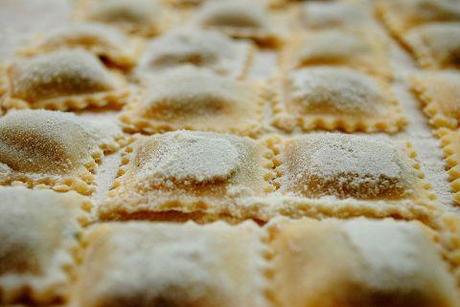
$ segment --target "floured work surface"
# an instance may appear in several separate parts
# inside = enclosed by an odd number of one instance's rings
[[[403,9],[398,9],[398,1],[316,1],[262,0],[258,1],[122,0],[5,0],[0,7],[0,305],[145,306],[460,306],[460,133],[460,77],[459,64],[460,2],[456,0],[406,0]]]

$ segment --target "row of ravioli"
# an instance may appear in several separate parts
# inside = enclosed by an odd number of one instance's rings
[[[272,102],[273,123],[276,127],[288,132],[294,131],[299,127],[301,131],[320,130],[338,130],[346,132],[377,132],[396,133],[404,129],[407,124],[407,120],[401,107],[391,89],[393,74],[389,59],[388,39],[378,26],[372,15],[372,8],[361,1],[332,1],[330,2],[310,2],[294,7],[295,15],[291,26],[294,30],[279,53],[279,73],[275,80]]]
[[[242,42],[233,40],[226,35],[234,36],[231,30],[241,29],[249,39],[263,34],[268,17],[262,6],[255,4],[248,9],[246,3],[220,3],[217,8],[204,8],[202,21],[194,21],[191,25],[181,24],[150,42],[138,33],[149,32],[151,19],[162,25],[166,22],[157,19],[166,16],[153,0],[107,0],[105,1],[77,1],[75,10],[76,20],[58,29],[38,35],[29,45],[19,49],[16,57],[2,64],[0,87],[1,105],[4,110],[15,108],[43,108],[75,111],[92,107],[118,107],[136,99],[140,91],[157,91],[144,85],[141,90],[133,90],[128,81],[140,82],[169,68],[188,65],[205,69],[233,78],[243,77],[250,64],[255,48],[250,41]],[[229,25],[212,24],[221,20],[229,19]],[[155,36],[162,31],[153,31]],[[245,17],[241,17],[241,12],[246,13]],[[132,30],[138,27],[145,27],[142,29]],[[229,16],[221,18],[221,14]]]
[[[363,218],[341,220],[333,219],[315,220],[306,218],[295,220],[279,218],[261,227],[253,222],[230,225],[222,222],[200,225],[190,222],[179,224],[172,223],[116,222],[88,225],[87,211],[91,208],[91,201],[74,192],[59,193],[48,190],[2,187],[0,191],[0,239],[0,304],[11,304],[27,301],[32,303],[77,306],[287,306],[413,306],[454,307],[460,305],[460,298],[457,284],[460,280],[458,265],[459,260],[460,220],[453,216],[444,216],[438,220],[438,229],[431,229],[420,223],[385,219],[375,220]]]
[[[433,128],[434,135],[439,138],[443,149],[452,190],[454,194],[453,198],[456,203],[460,203],[460,193],[458,165],[460,157],[458,152],[459,146],[459,139],[458,132],[460,116],[460,65],[460,1],[456,0],[425,1],[419,0],[409,0],[404,2],[396,1],[376,1],[376,13],[394,37],[413,55],[423,71],[414,76],[410,80],[411,89],[418,98],[422,109],[429,119],[429,123]]]
[[[121,163],[117,175],[107,196],[96,209],[100,220],[157,219],[210,221],[222,219],[234,222],[249,219],[265,222],[278,214],[293,217],[310,216],[320,217],[324,216],[343,217],[351,216],[390,217],[419,220],[429,225],[443,210],[425,179],[411,144],[393,141],[386,137],[321,132],[294,136],[269,135],[255,140],[248,137],[212,132],[179,130],[150,136],[122,134],[119,128],[111,121],[86,119],[70,113],[41,110],[22,110],[11,112],[0,118],[0,186],[21,185],[28,187],[50,188],[62,192],[73,190],[85,195],[93,195],[96,189],[95,174],[104,154],[109,154],[122,148]]]
[[[41,108],[63,110],[78,110],[95,107],[118,107],[126,105],[119,119],[127,132],[154,133],[180,129],[207,130],[257,136],[276,127],[289,132],[296,127],[305,130],[314,129],[395,133],[404,128],[406,121],[399,104],[390,92],[388,80],[391,76],[383,37],[365,25],[351,29],[347,13],[340,24],[341,10],[368,13],[367,22],[371,20],[370,12],[355,4],[338,2],[330,20],[318,30],[293,35],[280,52],[280,73],[267,83],[246,79],[256,48],[250,41],[234,41],[222,33],[239,38],[243,36],[229,33],[227,27],[207,27],[215,30],[204,30],[197,27],[175,29],[154,40],[145,48],[140,48],[141,43],[134,36],[126,37],[104,23],[77,23],[47,34],[29,47],[19,51],[22,57],[4,65],[0,80],[1,106],[6,110],[17,108]],[[217,16],[226,16],[222,20],[242,19],[250,25],[235,26],[257,42],[256,34],[249,36],[259,15],[239,2],[230,4],[220,2],[209,5],[222,7]],[[331,8],[331,4],[316,7],[308,16],[325,15]],[[272,124],[267,127],[263,122],[266,104],[271,106]],[[136,68],[131,68],[141,49],[145,49]],[[138,82],[139,87],[129,83],[127,79]],[[126,79],[124,68],[131,71]],[[311,4],[301,12],[311,10]]]
[[[241,81],[219,76],[208,70],[187,65],[181,65],[143,78],[139,87],[128,83],[123,76],[110,70],[90,53],[79,49],[65,49],[10,64],[2,73],[2,105],[3,109],[40,108],[56,110],[78,110],[94,107],[125,106],[119,117],[121,123],[127,132],[140,132],[148,134],[180,129],[226,132],[256,137],[273,130],[274,126],[290,132],[296,127],[306,130],[332,130],[376,132],[380,131],[394,133],[404,128],[406,121],[399,103],[393,96],[387,83],[350,68],[324,65],[291,71],[282,77],[273,79],[274,84],[256,80]],[[266,106],[271,106],[273,127],[264,124]],[[213,59],[208,56],[202,56],[207,59]]]
[[[65,50],[37,56],[11,65],[4,70],[2,83],[3,87],[2,105],[3,109],[24,108],[41,108],[63,110],[77,110],[92,107],[118,106],[127,104],[119,118],[126,131],[132,132],[153,133],[179,129],[210,130],[256,136],[268,130],[263,124],[264,108],[268,103],[273,105],[273,124],[285,130],[290,130],[297,124],[306,130],[318,128],[328,130],[341,129],[347,131],[386,131],[391,133],[399,130],[406,124],[398,103],[391,98],[385,85],[359,72],[344,68],[322,67],[299,71],[289,74],[288,99],[268,89],[266,85],[253,81],[244,82],[216,76],[208,70],[182,66],[144,78],[140,88],[135,89],[118,74],[108,70],[94,56],[82,50]],[[244,68],[246,61],[242,56],[239,65],[229,64],[228,67]],[[190,37],[183,33],[181,38]],[[203,58],[212,59],[205,54]],[[340,116],[344,111],[347,116]],[[280,85],[286,83],[282,79]]]

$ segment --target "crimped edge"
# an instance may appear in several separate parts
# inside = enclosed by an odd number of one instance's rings
[[[275,85],[270,87],[276,92],[272,92],[271,101],[273,113],[272,125],[279,129],[290,133],[297,125],[302,131],[320,130],[331,131],[338,130],[350,133],[353,132],[362,132],[369,133],[384,132],[390,134],[394,134],[404,129],[407,124],[407,118],[403,115],[404,113],[401,105],[392,92],[389,85],[383,79],[374,78],[374,80],[380,84],[382,95],[386,101],[388,109],[388,113],[384,115],[372,118],[371,117],[355,118],[352,116],[341,116],[329,114],[295,115],[288,112],[286,104],[285,94],[289,87],[287,78],[279,75],[270,82]]]
[[[423,76],[414,75],[409,79],[411,91],[414,93],[421,105],[423,113],[429,118],[429,123],[436,128],[440,128],[444,127],[452,129],[456,129],[459,125],[458,120],[448,115],[442,113],[437,102],[436,103],[436,98],[428,94],[428,89],[426,85],[423,81]]]
[[[390,67],[388,47],[384,43],[385,37],[382,35],[374,31],[362,29],[332,29],[347,35],[352,35],[357,37],[368,43],[372,48],[370,55],[378,65],[374,65],[360,61],[355,61],[352,59],[347,59],[341,63],[323,63],[317,64],[313,63],[309,64],[295,63],[297,57],[295,56],[300,48],[303,42],[318,33],[324,32],[329,30],[310,31],[303,33],[295,33],[288,41],[285,48],[279,53],[278,61],[280,69],[285,73],[291,70],[296,69],[312,67],[323,65],[343,67],[347,67],[358,70],[373,76],[383,78],[384,80],[391,81],[394,79],[393,73]],[[314,45],[314,39],[311,44]]]
[[[439,138],[442,151],[443,151],[444,159],[450,183],[453,194],[452,197],[454,201],[457,205],[460,205],[460,152],[456,151],[455,143],[460,143],[460,136],[457,130],[450,130],[445,128],[441,128],[433,132]]]
[[[83,228],[87,226],[90,222],[89,213],[94,205],[92,201],[88,198],[75,193],[74,196],[81,198],[79,210],[82,212],[74,217],[77,225],[76,234],[70,244],[66,244],[62,243],[59,249],[64,251],[66,256],[64,260],[61,259],[60,263],[52,265],[58,267],[64,274],[67,280],[58,284],[52,283],[41,290],[34,289],[33,283],[23,283],[19,286],[9,289],[5,289],[0,283],[0,303],[12,304],[16,302],[22,302],[43,304],[54,303],[61,303],[69,301],[71,284],[76,280],[76,271],[82,246],[82,240]]]
[[[175,198],[156,205],[154,209],[150,204],[146,203],[139,204],[139,200],[127,205],[120,196],[124,192],[130,192],[123,190],[124,178],[135,151],[135,147],[138,141],[142,141],[147,136],[133,135],[127,138],[126,145],[122,152],[120,166],[112,185],[108,193],[108,198],[98,209],[98,215],[100,220],[125,220],[129,219],[152,220],[172,220],[182,222],[189,220],[193,220],[200,223],[208,223],[219,220],[223,220],[229,223],[235,224],[248,219],[252,219],[259,223],[263,223],[267,219],[260,207],[259,203],[251,201],[247,201],[245,195],[240,199],[222,199],[215,202],[209,202],[204,199],[198,199],[190,200]],[[273,153],[271,149],[267,147],[266,140],[255,140],[254,155],[261,171],[262,191],[263,194],[268,194],[274,191],[272,183],[274,176],[272,158]]]
[[[212,127],[207,129],[205,128],[196,129],[193,125],[182,125],[170,123],[166,121],[162,121],[146,118],[138,114],[138,109],[142,104],[141,102],[145,94],[145,90],[140,90],[132,101],[128,104],[127,104],[118,118],[122,125],[125,132],[132,133],[141,132],[149,135],[152,134],[178,130],[192,130],[209,131],[223,133],[230,133],[257,138],[263,133],[263,127],[264,107],[268,98],[268,89],[264,83],[255,82],[250,85],[256,93],[258,99],[254,102],[250,101],[249,103],[256,103],[256,110],[254,117],[251,121],[252,123],[243,127],[240,125],[236,125],[232,128],[219,130]]]
[[[113,153],[126,143],[126,137],[121,134],[114,136],[112,141],[105,141],[101,140],[93,151],[89,152],[91,160],[82,165],[81,169],[76,171],[72,174],[63,176],[57,175],[44,175],[39,178],[34,178],[26,173],[19,173],[12,170],[12,174],[8,174],[3,178],[0,177],[0,186],[24,186],[29,188],[46,189],[51,189],[57,192],[62,192],[75,191],[83,195],[91,195],[95,190],[95,173],[101,160],[105,154]]]
[[[431,185],[423,179],[425,176],[418,161],[416,160],[417,156],[411,144],[407,141],[402,150],[402,154],[406,155],[417,178],[414,195],[412,197],[396,201],[378,200],[369,201],[367,200],[359,200],[351,198],[338,200],[322,199],[313,199],[305,197],[289,196],[283,196],[283,200],[275,209],[279,215],[294,218],[308,217],[317,218],[333,217],[336,218],[347,218],[363,216],[370,218],[377,218],[392,217],[396,219],[411,220],[418,220],[428,225],[434,225],[435,218],[441,209],[437,203],[437,196],[432,190]],[[280,190],[284,174],[282,167],[283,162],[282,157],[282,147],[285,140],[278,136],[272,138],[270,145],[274,153],[273,164],[276,177],[272,182],[277,192]]]

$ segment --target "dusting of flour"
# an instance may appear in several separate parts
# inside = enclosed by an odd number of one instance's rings
[[[320,66],[314,68],[300,69],[291,74],[290,79],[292,90],[291,99],[305,108],[305,111],[321,110],[326,108],[338,112],[343,112],[349,114],[363,113],[364,114],[381,114],[384,106],[385,99],[381,94],[381,90],[377,82],[364,74],[354,70],[346,68],[325,67]]]
[[[158,144],[149,160],[143,166],[140,175],[141,177],[156,178],[160,180],[170,179],[182,182],[189,180],[199,183],[221,180],[228,178],[235,172],[240,164],[240,155],[238,149],[227,138],[211,133],[204,133],[180,131],[169,133],[155,137],[158,142]]]

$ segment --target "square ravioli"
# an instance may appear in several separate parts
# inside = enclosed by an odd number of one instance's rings
[[[262,132],[265,100],[267,91],[262,84],[253,82],[244,82],[217,75],[208,70],[186,66],[169,70],[145,80],[139,97],[126,106],[119,118],[126,131],[131,132],[143,132],[149,134],[182,129],[233,133],[255,137]]]
[[[196,29],[179,29],[167,33],[151,42],[142,56],[139,65],[135,70],[136,77],[140,78],[144,75],[155,75],[167,69],[185,65],[192,65],[201,68],[208,69],[218,74],[234,78],[242,78],[246,75],[253,57],[254,49],[252,44],[234,40],[217,31]]]
[[[257,307],[268,306],[264,294],[266,286],[264,271],[266,266],[263,254],[262,232],[254,223],[246,223],[231,227],[221,222],[202,226],[191,223],[184,224],[128,222],[103,224],[98,225],[85,237],[88,245],[81,270],[81,275],[75,293],[79,306],[146,306],[195,306],[206,307],[217,306],[228,307],[251,306]]]
[[[71,275],[75,268],[75,257],[79,248],[78,238],[81,232],[81,226],[87,223],[87,215],[85,211],[89,209],[92,204],[87,199],[73,192],[65,193],[59,193],[48,190],[30,190],[23,187],[0,187],[0,297],[0,304],[4,306],[10,304],[26,302],[33,304],[54,304],[66,301],[71,280]]]
[[[141,137],[126,148],[122,161],[122,167],[107,200],[99,208],[99,217],[104,220],[113,219],[125,220],[135,218],[156,220],[165,218],[180,220],[191,218],[200,221],[226,219],[230,221],[251,218],[251,211],[245,209],[245,200],[252,197],[262,196],[273,189],[268,181],[272,175],[272,162],[267,158],[270,152],[262,142],[243,137],[205,132],[176,131],[148,137]]]
[[[458,129],[454,130],[447,129],[445,128],[441,128],[435,132],[440,139],[441,146],[444,152],[445,162],[447,170],[451,184],[451,189],[453,193],[452,198],[456,204],[460,204],[460,135]]]
[[[381,79],[375,78],[358,71],[345,67],[317,66],[310,68],[305,68],[292,71],[281,77],[279,89],[275,89],[272,99],[273,107],[273,124],[277,127],[284,130],[292,130],[296,125],[306,131],[315,129],[328,130],[342,130],[348,132],[362,131],[367,132],[381,132],[394,133],[403,129],[406,124],[406,120],[402,113],[402,109],[398,101],[394,97],[387,82]]]
[[[357,30],[332,30],[308,32],[293,39],[286,49],[281,55],[281,65],[287,69],[298,68],[321,65],[345,66],[379,76],[390,78],[392,73],[390,67],[388,50],[385,44],[385,38],[375,31]]]
[[[275,19],[273,15],[270,15],[261,3],[237,0],[235,1],[210,1],[206,3],[193,14],[192,21],[193,25],[205,28],[218,30],[232,37],[251,39],[262,46],[273,47],[278,47],[281,43],[281,39],[279,31],[280,24],[274,25]]]
[[[76,12],[77,19],[108,24],[117,28],[129,34],[149,37],[157,35],[164,30],[168,22],[168,18],[166,18],[169,14],[159,1],[155,0],[79,0],[80,2]]]
[[[403,36],[403,40],[415,56],[418,62],[423,68],[434,69],[456,68],[460,70],[460,22],[455,23],[435,23],[419,26],[409,31]]]
[[[277,154],[274,159],[276,167],[277,177],[274,181],[280,194],[286,196],[285,207],[290,210],[288,214],[300,215],[306,212],[314,215],[351,216],[363,215],[370,216],[391,216],[409,219],[418,219],[429,222],[439,207],[432,201],[437,198],[431,191],[429,185],[423,181],[423,175],[415,158],[416,154],[408,143],[404,150],[395,144],[381,138],[335,133],[314,133],[283,140],[274,140],[272,146]]]
[[[376,11],[386,25],[394,35],[400,38],[407,30],[425,24],[436,22],[447,22],[460,21],[460,1],[456,0],[408,0],[404,1],[396,0],[379,0],[376,4]]]
[[[438,128],[445,127],[453,129],[457,129],[460,125],[460,72],[452,71],[443,71],[435,72],[432,71],[415,74],[411,79],[411,88],[421,103],[424,112],[429,118],[429,123]]]
[[[91,194],[94,190],[94,172],[103,155],[117,150],[122,139],[122,135],[120,129],[112,123],[104,121],[97,122],[75,116],[74,114],[55,111],[35,110],[22,110],[20,111],[13,111],[0,118],[0,185],[13,185],[20,184],[32,187],[50,187],[57,191],[63,191],[74,190],[83,194]]]
[[[313,1],[304,3],[299,10],[300,27],[315,30],[346,29],[369,28],[372,24],[372,20],[370,11],[365,6],[351,2],[318,2]]]
[[[367,307],[452,307],[460,305],[458,287],[439,251],[440,247],[434,241],[432,231],[418,223],[397,221],[391,219],[379,220],[369,220],[360,218],[345,221],[333,220],[318,221],[307,219],[280,222],[271,224],[271,248],[274,255],[273,266],[273,295],[278,306],[303,307],[335,306],[348,307],[356,306]]]
[[[65,49],[28,58],[23,58],[15,60],[0,71],[0,93],[4,92],[0,99],[0,103],[4,109],[17,108],[27,108],[61,110],[78,110],[93,107],[103,107],[107,106],[118,107],[123,104],[129,95],[129,89],[122,77],[107,69],[95,55],[80,49]]]
[[[129,69],[134,65],[141,50],[141,44],[140,40],[133,39],[114,28],[107,25],[95,23],[73,23],[50,31],[47,33],[41,33],[34,38],[30,45],[20,50],[19,53],[25,56],[30,56],[68,48],[81,48],[89,51],[100,57],[104,61],[111,65],[124,69]]]

